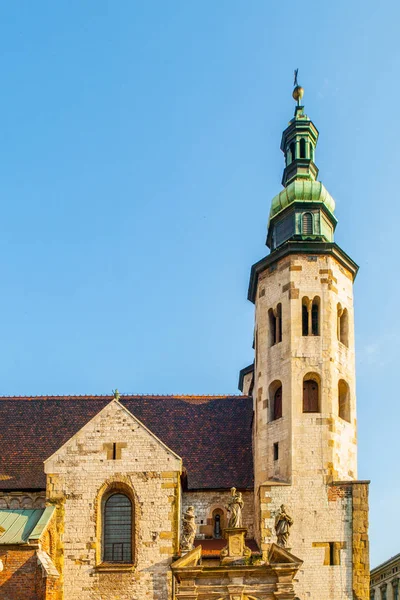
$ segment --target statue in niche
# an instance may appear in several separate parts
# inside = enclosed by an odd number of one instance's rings
[[[195,537],[197,527],[195,521],[194,506],[189,506],[187,510],[183,516],[182,528],[181,541],[181,551],[186,552],[190,551],[194,548],[193,544]]]
[[[277,544],[283,547],[287,547],[288,540],[290,533],[290,528],[293,524],[293,519],[287,514],[285,505],[282,504],[278,513],[275,518],[275,529],[277,537]]]
[[[234,486],[231,490],[231,497],[226,507],[229,511],[230,515],[228,523],[228,528],[242,528],[242,511],[244,503],[241,492],[237,492]]]

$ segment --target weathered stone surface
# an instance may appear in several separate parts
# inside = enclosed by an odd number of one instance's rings
[[[169,567],[173,553],[178,552],[179,536],[179,479],[181,471],[181,460],[131,416],[123,406],[114,401],[105,408],[46,462],[45,467],[48,477],[48,496],[50,500],[63,508],[63,566],[64,600],[91,600],[95,598],[117,598],[121,600],[141,600],[146,597],[167,600],[170,596],[171,573]],[[101,543],[102,528],[101,513],[102,506],[101,495],[112,489],[131,489],[135,502],[135,544],[134,561],[130,568],[102,568]],[[108,444],[121,443],[121,457],[115,460],[107,458]]]

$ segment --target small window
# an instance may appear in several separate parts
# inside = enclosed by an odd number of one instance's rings
[[[305,299],[303,299],[302,310],[302,335],[304,336],[308,336],[309,327],[308,310],[308,306],[304,302]]]
[[[132,559],[132,549],[131,545],[132,535],[132,505],[130,500],[126,495],[119,493],[114,493],[106,501],[104,505],[104,527],[103,550],[103,562],[131,563]]]
[[[274,311],[271,307],[268,312],[269,322],[269,345],[272,346],[282,341],[282,306],[280,302]]]
[[[269,320],[269,345],[272,346],[276,344],[276,318],[274,314],[274,312],[272,308],[270,308],[268,312]]]
[[[313,233],[313,216],[311,213],[307,212],[302,215],[302,233],[306,235],[312,235]]]
[[[399,600],[399,581],[396,577],[396,579],[394,579],[392,583],[393,591],[393,600]]]
[[[291,161],[295,160],[296,159],[295,144],[296,143],[292,142],[289,147],[291,156]]]
[[[300,158],[306,158],[306,142],[304,138],[303,137],[300,141]]]
[[[319,315],[320,303],[318,296],[313,299],[311,311],[312,332],[312,335],[316,336],[320,335],[319,326],[320,328],[320,319]]]
[[[279,443],[274,443],[273,445],[273,449],[274,461],[277,461],[279,458]]]
[[[339,339],[344,345],[348,347],[349,346],[348,335],[349,326],[348,323],[348,312],[345,308],[342,312],[340,319],[339,332]]]
[[[329,559],[330,559],[329,563],[331,566],[335,565],[335,564],[334,557],[335,559],[334,552],[334,544],[333,542],[329,542]]]
[[[277,306],[276,313],[276,342],[279,343],[282,341],[282,306],[280,302]]]
[[[318,381],[311,378],[311,374],[304,379],[303,384],[303,413],[315,413],[319,412],[319,388]]]
[[[282,417],[282,385],[279,380],[275,380],[269,385],[268,392],[268,422],[274,421]]]
[[[312,143],[309,144],[310,156],[310,160],[313,161],[314,159],[314,148],[312,144]]]
[[[349,387],[347,383],[342,378],[338,383],[338,389],[339,417],[348,422],[351,422],[350,415],[350,396]]]
[[[222,523],[223,513],[221,509],[217,508],[218,509],[214,510],[212,518],[213,522],[213,537],[218,539],[218,538],[222,537]]]
[[[273,420],[281,419],[282,415],[282,386],[280,386],[276,391],[274,395],[273,402]]]

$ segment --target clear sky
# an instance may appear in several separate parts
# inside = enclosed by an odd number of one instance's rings
[[[106,394],[116,387],[123,393],[202,394],[237,393],[238,371],[252,361],[253,306],[246,300],[250,266],[265,255],[266,225],[271,198],[279,191],[284,159],[279,149],[281,133],[293,115],[292,70],[298,66],[306,109],[321,132],[316,157],[321,179],[336,200],[339,223],[335,239],[362,268],[355,283],[359,435],[359,478],[371,480],[371,561],[373,566],[400,551],[400,477],[398,455],[400,400],[397,375],[400,287],[398,274],[400,129],[399,122],[400,74],[399,1],[346,0],[305,2],[256,0],[163,0],[17,1],[0,4],[0,377],[2,394]]]

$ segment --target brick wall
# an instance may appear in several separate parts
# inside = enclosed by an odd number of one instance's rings
[[[11,546],[0,547],[0,558],[3,562],[4,568],[0,573],[0,600],[42,600],[36,589],[36,580],[38,569],[35,547]]]

